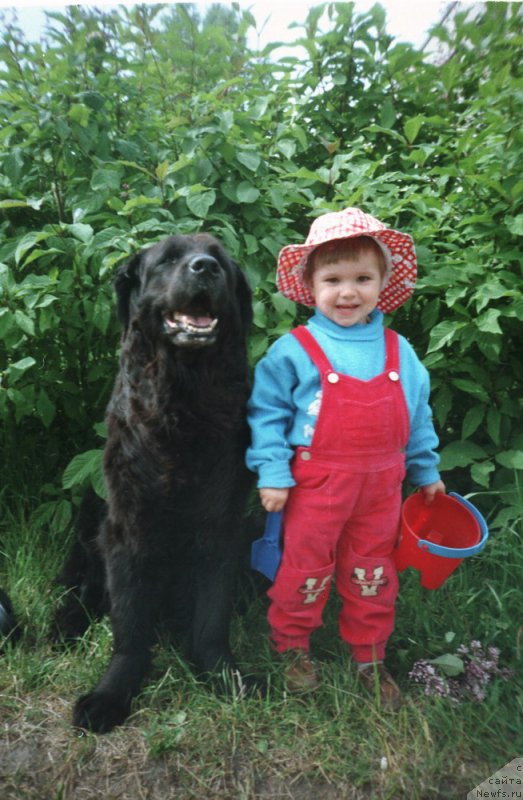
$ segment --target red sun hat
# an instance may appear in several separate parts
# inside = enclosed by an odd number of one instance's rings
[[[388,228],[377,219],[357,208],[347,208],[337,212],[326,213],[314,220],[304,245],[287,245],[279,252],[276,278],[279,291],[290,300],[309,306],[315,306],[315,299],[303,281],[303,273],[309,254],[320,245],[331,241],[357,237],[365,235],[373,238],[383,251],[387,270],[387,277],[379,297],[377,308],[383,312],[387,313],[401,306],[412,294],[415,286],[417,271],[417,262],[414,243],[410,235]]]

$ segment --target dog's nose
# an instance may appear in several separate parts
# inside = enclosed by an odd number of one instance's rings
[[[188,261],[188,268],[192,273],[203,274],[208,273],[216,275],[220,269],[218,261],[213,257],[208,255],[196,254]]]

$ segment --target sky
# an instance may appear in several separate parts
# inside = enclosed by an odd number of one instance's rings
[[[407,41],[419,46],[425,42],[428,28],[441,19],[449,3],[447,0],[380,0],[380,4],[386,9],[388,21],[387,31],[399,41]],[[256,20],[260,37],[260,46],[277,41],[288,41],[296,38],[297,32],[287,27],[294,22],[303,22],[310,7],[320,4],[321,0],[240,0],[240,6],[251,10]],[[0,7],[16,7],[19,23],[28,38],[37,40],[42,32],[45,21],[43,10],[62,8],[67,4],[54,0],[38,3],[33,0],[0,0]],[[361,13],[372,7],[377,0],[356,0],[356,10]],[[81,5],[95,5],[99,8],[106,6],[113,6],[118,3],[99,1]],[[210,5],[210,2],[199,2],[200,6]],[[252,47],[259,43],[253,40]],[[223,4],[227,4],[227,0],[222,0]]]

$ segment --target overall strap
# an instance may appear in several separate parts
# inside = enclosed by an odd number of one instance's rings
[[[322,376],[327,371],[331,372],[334,371],[326,355],[314,337],[306,327],[302,325],[294,329],[290,332],[298,341],[305,350],[319,371]]]
[[[389,328],[385,328],[384,332],[385,334],[386,359],[385,366],[385,372],[394,371],[399,373],[399,338],[397,333]]]

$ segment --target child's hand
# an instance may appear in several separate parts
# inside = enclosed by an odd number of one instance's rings
[[[436,482],[420,488],[420,492],[422,493],[425,505],[429,505],[432,504],[437,493],[446,493],[446,488],[444,482],[440,480]]]
[[[259,493],[261,502],[266,511],[271,512],[277,512],[282,510],[287,500],[289,492],[289,488],[262,488]]]

